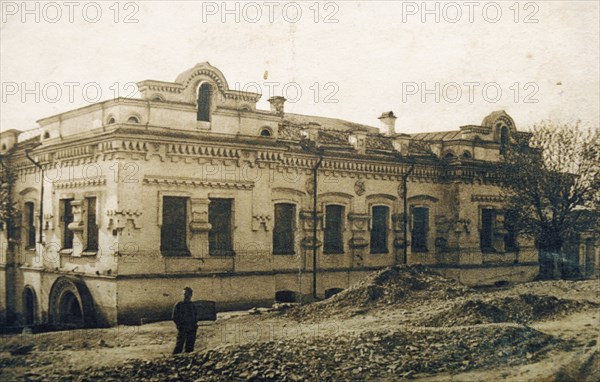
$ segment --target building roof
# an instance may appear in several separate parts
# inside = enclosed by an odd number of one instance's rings
[[[378,128],[371,126],[361,124],[339,119],[319,116],[305,115],[290,113],[285,113],[284,120],[288,121],[291,123],[299,125],[304,125],[313,122],[318,123],[322,129],[327,130],[349,131],[357,129],[366,129],[370,133],[379,133],[380,131]]]
[[[448,141],[453,140],[460,139],[461,135],[460,129],[455,131],[448,131],[436,132],[420,133],[412,134],[410,135],[412,139],[423,141]]]
[[[4,130],[0,131],[0,136],[17,135],[21,133],[22,133],[22,131],[15,129],[7,129],[9,130]]]

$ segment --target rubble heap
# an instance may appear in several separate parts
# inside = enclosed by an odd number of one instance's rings
[[[600,305],[592,302],[557,298],[552,296],[543,296],[531,294],[523,294],[516,296],[496,297],[469,299],[457,303],[449,309],[436,315],[423,323],[427,326],[452,326],[507,322],[526,324],[534,321],[543,320],[576,312],[581,310],[600,307]]]
[[[333,336],[320,336],[300,338],[289,341],[260,342],[217,348],[199,353],[159,359],[154,361],[133,361],[117,368],[87,370],[83,375],[68,372],[43,376],[44,380],[53,381],[224,381],[331,381],[396,380],[434,373],[449,373],[499,365],[513,365],[537,361],[550,349],[571,346],[565,342],[527,327],[499,326],[488,326],[457,330],[450,328],[440,330],[422,329],[395,331],[373,331],[357,334],[349,333]]]
[[[417,304],[421,305],[425,302],[433,299],[444,300],[467,294],[473,290],[455,281],[441,276],[425,266],[408,266],[402,265],[388,268],[374,273],[343,291],[326,300],[310,304],[298,306],[282,306],[275,310],[275,314],[298,320],[312,320],[317,321],[331,317],[347,317],[363,313],[386,306],[401,303],[405,307]]]

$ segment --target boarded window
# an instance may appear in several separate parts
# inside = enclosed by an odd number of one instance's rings
[[[87,216],[86,227],[86,251],[98,251],[98,227],[96,221],[97,212],[96,211],[96,204],[97,200],[96,197],[90,197],[86,199]]]
[[[411,252],[428,252],[428,236],[429,214],[429,208],[423,207],[413,207],[413,214],[411,246]]]
[[[370,243],[370,252],[374,254],[379,253],[388,253],[388,224],[389,208],[385,206],[374,206],[372,209],[372,225]]]
[[[26,220],[25,225],[27,237],[26,246],[28,248],[35,248],[35,225],[34,227],[35,215],[34,206],[33,202],[26,202],[24,206],[25,208],[25,216]]]
[[[232,209],[233,199],[210,199],[209,210],[209,222],[212,227],[209,233],[209,251],[210,255],[222,256],[227,255],[233,255],[232,224]]]
[[[171,256],[185,256],[190,254],[187,247],[187,198],[183,197],[169,197],[165,196],[163,199],[162,216],[161,239],[161,254]]]
[[[324,253],[334,254],[335,253],[344,253],[343,242],[343,238],[342,234],[343,230],[343,219],[344,207],[337,205],[326,205],[325,218],[324,243]]]
[[[73,249],[73,232],[68,229],[68,225],[73,222],[73,215],[71,203],[74,199],[61,199],[60,203],[61,203],[62,216],[61,221],[61,226],[63,242],[63,249]]]
[[[296,213],[295,210],[296,208],[294,204],[286,203],[275,204],[275,217],[273,233],[273,254],[294,254],[294,225]]]
[[[493,233],[495,218],[495,210],[490,208],[485,208],[481,210],[481,219],[480,242],[480,247],[482,252],[494,252],[493,241]]]
[[[197,102],[198,106],[197,113],[197,120],[200,121],[210,122],[211,99],[212,91],[211,86],[207,83],[203,83],[198,90],[198,97]]]

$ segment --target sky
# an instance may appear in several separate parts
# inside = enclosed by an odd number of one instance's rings
[[[287,97],[286,112],[332,117],[375,126],[382,112],[393,111],[397,117],[396,131],[406,133],[453,130],[465,125],[477,125],[493,110],[507,110],[521,130],[543,120],[576,121],[598,128],[600,117],[599,1],[426,1],[299,1],[295,2],[151,1],[41,2],[1,1],[2,15],[0,34],[0,81],[3,87],[0,108],[0,130],[37,128],[36,120],[114,97],[137,97],[133,83],[148,79],[173,82],[178,74],[206,60],[223,72],[231,88],[263,93],[258,109],[269,109],[267,99],[275,94]]]

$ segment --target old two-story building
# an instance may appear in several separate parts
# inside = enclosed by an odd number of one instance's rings
[[[325,297],[348,286],[374,270],[397,264],[428,264],[467,284],[533,280],[538,272],[537,251],[513,230],[503,205],[496,166],[505,147],[518,138],[528,138],[504,111],[493,112],[480,123],[437,133],[405,134],[397,131],[393,112],[382,113],[379,128],[331,118],[286,113],[284,97],[271,97],[271,110],[256,110],[260,94],[232,90],[220,70],[203,62],[180,74],[174,82],[148,80],[138,83],[142,98],[107,100],[40,120],[38,136],[13,130],[2,131],[0,152],[6,189],[16,210],[0,230],[0,273],[2,321],[26,324],[49,323],[102,326],[167,318],[184,285],[194,288],[196,298],[216,301],[219,310],[269,304],[278,299]]]

